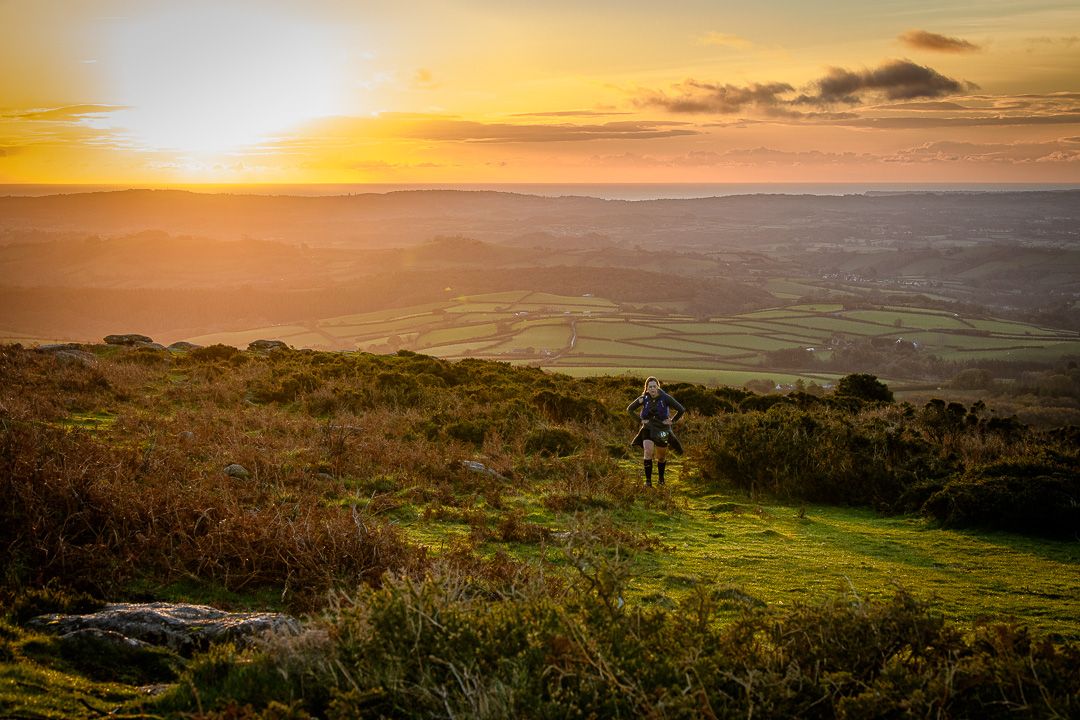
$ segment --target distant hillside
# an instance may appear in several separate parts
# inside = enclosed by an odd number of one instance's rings
[[[836,240],[855,235],[897,239],[939,235],[984,238],[998,235],[1045,241],[1076,240],[1080,214],[1080,191],[965,193],[906,193],[887,195],[816,196],[759,195],[680,200],[624,201],[577,197],[544,197],[485,191],[413,191],[330,197],[289,197],[213,194],[165,190],[134,190],[33,197],[0,197],[0,233],[38,229],[126,235],[148,229],[235,240],[246,236],[297,243],[357,247],[386,247],[417,243],[442,235],[464,235],[498,243],[535,233],[549,233],[553,238],[594,236],[600,243],[645,243],[667,248]]]

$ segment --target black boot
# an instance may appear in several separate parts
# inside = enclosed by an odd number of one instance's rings
[[[658,485],[665,485],[665,473],[666,461],[660,461],[657,463],[658,475]]]
[[[652,484],[651,480],[652,478],[653,462],[651,458],[644,460],[645,485],[651,488]]]

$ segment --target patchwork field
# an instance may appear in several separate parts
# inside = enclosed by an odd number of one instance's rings
[[[835,375],[770,367],[765,353],[801,347],[827,359],[836,345],[869,339],[905,340],[945,360],[988,359],[1043,361],[1080,354],[1080,340],[1075,333],[985,317],[965,317],[943,310],[884,306],[877,309],[850,309],[835,303],[798,304],[705,320],[655,307],[652,312],[622,307],[605,298],[521,291],[455,297],[442,303],[320,319],[309,322],[186,338],[198,344],[220,343],[242,347],[256,338],[282,339],[295,347],[386,352],[407,349],[447,359],[473,357],[536,365],[576,374],[651,373],[661,368],[667,377],[714,383],[763,378],[831,382]]]

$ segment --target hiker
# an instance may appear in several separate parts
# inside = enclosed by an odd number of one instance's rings
[[[668,446],[680,453],[684,450],[672,431],[672,425],[685,413],[685,408],[673,397],[661,389],[659,381],[654,376],[646,379],[644,393],[628,405],[627,411],[637,416],[641,422],[640,429],[631,444],[642,447],[644,452],[644,463],[645,485],[651,487],[654,454],[657,462],[658,482],[662,486],[665,482],[666,457]],[[669,415],[671,408],[675,410],[674,416]]]

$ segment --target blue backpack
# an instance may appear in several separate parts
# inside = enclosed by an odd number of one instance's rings
[[[643,401],[640,416],[641,420],[647,420],[654,418],[661,420],[667,419],[669,415],[669,407],[662,392],[655,400],[647,394],[643,395]]]

